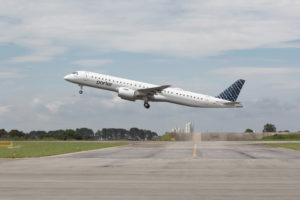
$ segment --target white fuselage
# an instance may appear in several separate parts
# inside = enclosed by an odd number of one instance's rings
[[[225,100],[221,99],[215,97],[187,91],[181,89],[173,88],[167,88],[149,97],[148,96],[147,101],[162,102],[166,102],[178,104],[188,106],[194,107],[211,108],[226,108],[241,107],[241,104],[230,104],[230,101]],[[87,86],[106,90],[113,91],[118,93],[120,88],[124,88],[136,91],[141,89],[157,87],[157,85],[150,84],[137,81],[120,78],[116,77],[92,72],[82,71],[78,71],[78,72],[65,76],[64,79],[70,82],[77,84],[81,86]],[[143,100],[145,99],[141,97],[134,99],[133,101],[137,99]]]

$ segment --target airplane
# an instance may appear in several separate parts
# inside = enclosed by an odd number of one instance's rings
[[[149,102],[167,102],[187,106],[193,107],[208,108],[240,108],[244,106],[241,103],[236,101],[243,86],[246,80],[240,79],[233,83],[231,86],[215,97],[206,95],[183,90],[179,88],[171,88],[171,85],[159,85],[161,86],[141,82],[97,73],[85,71],[77,71],[67,75],[64,78],[65,80],[79,85],[80,89],[78,94],[83,94],[83,86],[86,86],[101,89],[112,91],[117,93],[120,98],[125,100],[132,101],[140,100],[144,101],[144,107],[147,109],[151,108]]]

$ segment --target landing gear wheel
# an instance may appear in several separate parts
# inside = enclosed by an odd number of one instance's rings
[[[84,92],[81,90],[80,89],[79,94],[82,94]]]
[[[151,108],[150,107],[150,104],[146,103],[144,103],[144,107],[147,109]]]

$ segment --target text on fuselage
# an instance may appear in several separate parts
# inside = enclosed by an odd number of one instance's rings
[[[104,81],[96,81],[96,84],[99,85],[112,86],[112,83],[111,83]]]

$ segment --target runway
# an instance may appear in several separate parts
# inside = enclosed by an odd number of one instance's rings
[[[300,151],[277,148],[261,145],[256,142],[133,142],[128,146],[50,157],[25,159],[0,159],[0,199],[10,200],[19,199],[25,200],[40,199],[106,199],[120,199],[124,200],[135,199],[217,199],[257,199],[265,200],[269,199],[280,200],[284,199],[295,200],[300,198]]]

